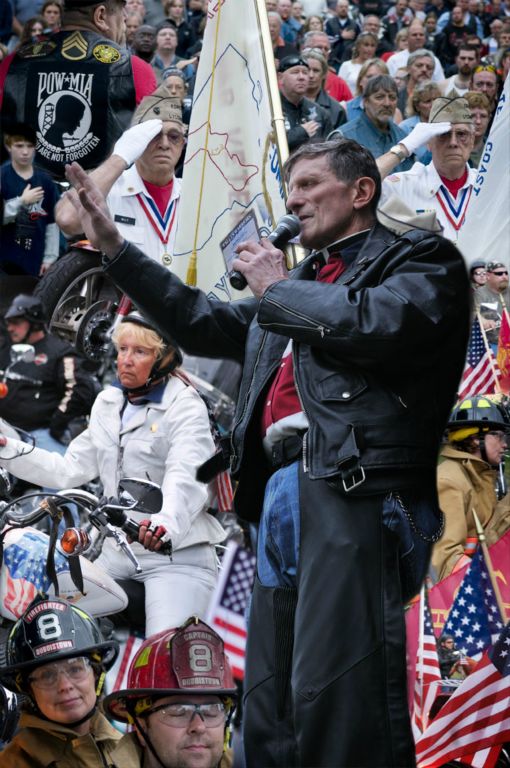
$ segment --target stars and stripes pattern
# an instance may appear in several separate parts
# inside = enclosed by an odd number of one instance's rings
[[[420,599],[420,633],[417,657],[412,720],[413,733],[416,741],[428,725],[430,709],[438,693],[438,687],[441,682],[441,677],[437,650],[437,646],[425,589],[423,589]]]
[[[52,585],[47,573],[46,563],[48,551],[48,536],[41,532],[31,529],[26,529],[22,531],[14,530],[6,535],[4,545],[3,563],[4,599],[4,609],[9,611],[15,616],[19,618],[38,593],[48,593]],[[57,575],[69,570],[68,560],[56,549],[54,555],[55,568]]]
[[[489,394],[494,392],[497,384],[499,372],[495,358],[491,348],[485,342],[478,317],[475,317],[473,324],[466,358],[466,362],[459,388],[458,398],[460,399],[478,394]]]
[[[507,705],[510,694],[510,623],[508,623],[496,644],[486,652],[474,670],[454,693],[416,744],[418,768],[436,768],[453,759],[459,759],[478,768],[493,768],[503,743],[510,740],[510,710]]]
[[[222,566],[219,579],[209,607],[207,622],[217,631],[224,641],[226,651],[235,677],[240,680],[244,679],[246,642],[247,636],[246,613],[255,574],[255,556],[248,550],[231,541],[227,546],[222,562]]]
[[[444,627],[444,631],[450,634],[454,637],[456,648],[463,654],[472,658],[478,659],[486,648],[498,639],[504,625],[481,547],[480,547],[475,554],[460,586]]]

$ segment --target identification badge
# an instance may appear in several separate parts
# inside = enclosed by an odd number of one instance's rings
[[[128,225],[135,225],[137,221],[133,218],[125,216],[117,215],[114,216],[114,221],[120,223]]]

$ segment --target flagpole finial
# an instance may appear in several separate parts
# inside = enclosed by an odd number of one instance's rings
[[[486,539],[483,527],[481,524],[479,519],[473,507],[471,510],[474,519],[478,540],[483,543]]]

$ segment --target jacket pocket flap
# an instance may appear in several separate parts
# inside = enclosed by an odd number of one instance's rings
[[[319,382],[320,395],[322,400],[334,400],[348,402],[352,400],[367,389],[367,384],[364,376],[353,374],[341,374],[336,373],[329,375]]]

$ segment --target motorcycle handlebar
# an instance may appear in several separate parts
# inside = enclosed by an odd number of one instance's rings
[[[140,524],[129,518],[121,508],[117,507],[107,507],[106,512],[110,523],[124,531],[133,541],[138,541],[139,532],[140,528]],[[173,549],[171,541],[162,541],[162,546],[157,550],[153,550],[158,553],[171,556]]]

